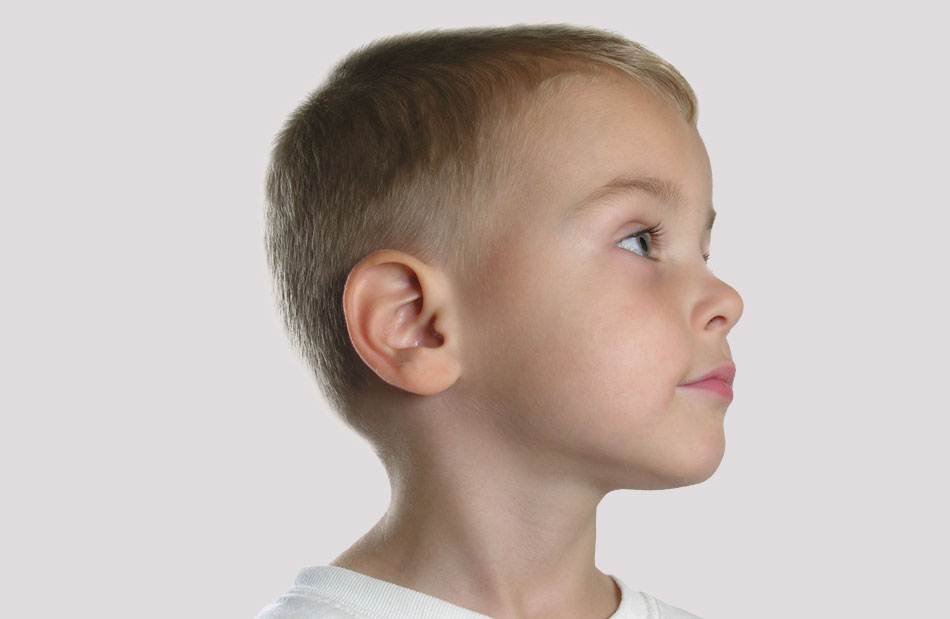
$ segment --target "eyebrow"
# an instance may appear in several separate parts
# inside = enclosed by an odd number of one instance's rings
[[[661,203],[677,211],[682,211],[687,203],[684,193],[677,183],[665,179],[653,177],[642,177],[620,176],[598,188],[574,206],[568,214],[568,218],[572,218],[583,212],[601,210],[611,205],[605,199],[611,197],[625,195],[631,193],[645,193],[655,198]],[[717,215],[716,211],[710,206],[705,227],[705,231],[711,231]]]

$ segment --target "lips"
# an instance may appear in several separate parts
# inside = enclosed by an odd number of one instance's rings
[[[710,393],[729,400],[733,400],[733,393],[732,386],[736,370],[735,365],[729,362],[717,366],[710,371],[695,379],[681,385],[681,386]]]

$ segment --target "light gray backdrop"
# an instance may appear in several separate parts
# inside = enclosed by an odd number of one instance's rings
[[[0,249],[3,293],[0,455],[3,501],[0,535],[0,615],[7,617],[250,617],[289,586],[299,567],[329,562],[376,521],[388,503],[388,483],[370,448],[333,417],[283,334],[273,305],[262,245],[263,174],[272,138],[289,112],[346,52],[379,36],[434,27],[566,22],[611,28],[663,54],[692,82],[700,101],[700,126],[713,162],[717,219],[710,266],[744,295],[745,314],[730,338],[738,367],[736,398],[727,415],[728,452],[717,474],[705,484],[669,492],[612,492],[599,511],[598,565],[631,585],[709,618],[938,616],[947,575],[947,364],[948,101],[945,21],[923,1],[881,10],[864,3],[612,2],[407,2],[394,3],[52,3],[7,8],[0,22],[3,91]]]

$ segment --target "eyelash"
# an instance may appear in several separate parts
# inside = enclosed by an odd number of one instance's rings
[[[623,238],[618,245],[628,239],[635,238],[646,234],[650,235],[649,255],[645,256],[649,259],[657,261],[652,255],[657,248],[663,246],[660,240],[664,234],[664,229],[660,223],[658,223],[648,228],[645,228]],[[708,263],[710,254],[703,254],[704,261]]]

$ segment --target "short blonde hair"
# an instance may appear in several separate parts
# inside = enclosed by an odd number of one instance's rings
[[[692,88],[674,67],[639,44],[610,32],[562,24],[423,32],[384,39],[351,53],[331,73],[328,79],[293,112],[275,141],[267,181],[266,249],[282,319],[291,339],[311,368],[325,397],[349,425],[368,438],[375,438],[375,425],[361,416],[357,403],[362,390],[379,378],[358,356],[348,337],[341,301],[348,272],[363,258],[379,249],[397,249],[466,277],[493,251],[491,230],[497,218],[486,196],[506,182],[503,167],[505,127],[542,82],[564,75],[621,71],[673,105],[694,126],[698,109]]]

